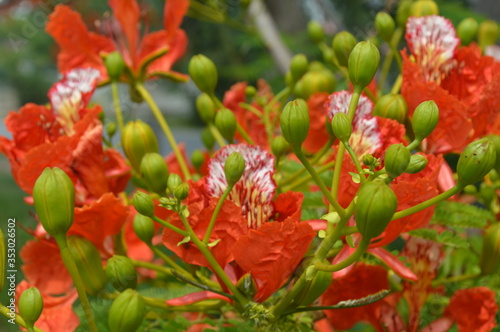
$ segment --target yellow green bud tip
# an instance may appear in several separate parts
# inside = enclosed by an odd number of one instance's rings
[[[404,123],[407,115],[407,104],[404,98],[399,94],[387,94],[378,99],[376,103],[374,108],[373,115],[396,120],[401,123]]]
[[[336,59],[340,66],[347,67],[349,57],[351,53],[357,42],[356,38],[350,33],[346,31],[338,32],[333,39],[332,44],[333,51]]]
[[[144,192],[139,191],[134,194],[133,199],[133,203],[134,207],[137,211],[139,213],[145,216],[152,218],[154,217],[154,204],[152,199],[148,194]]]
[[[310,21],[307,26],[307,28],[308,34],[312,41],[316,44],[322,43],[324,39],[324,31],[322,26],[319,22],[315,21]]]
[[[462,45],[466,46],[473,42],[476,37],[478,33],[479,24],[478,23],[474,18],[469,17],[462,20],[459,24],[457,28],[457,34],[461,41]]]
[[[380,53],[377,47],[372,43],[368,41],[362,41],[354,47],[349,57],[348,64],[349,77],[354,86],[361,88],[368,86],[373,79],[377,71],[380,61]]]
[[[146,153],[159,152],[158,142],[153,130],[149,125],[139,120],[127,123],[122,134],[122,146],[125,154],[132,166],[136,171],[140,171],[140,164],[143,157]]]
[[[117,290],[121,292],[127,289],[131,288],[135,288],[137,285],[137,274],[134,266],[131,260],[127,257],[119,255],[115,255],[107,261],[106,269],[106,273],[112,286]]]
[[[473,142],[468,145],[461,154],[457,164],[458,184],[464,186],[469,184],[473,184],[483,179],[491,170],[494,166],[496,161],[496,151],[493,142],[486,138],[481,139]]]
[[[310,122],[307,105],[305,101],[301,99],[295,100],[287,103],[280,117],[280,124],[283,136],[293,148],[299,148],[307,137]]]
[[[24,320],[27,326],[32,328],[41,315],[43,308],[43,299],[41,294],[39,290],[34,287],[30,287],[23,292],[20,296],[18,306],[20,314]]]
[[[335,114],[331,122],[333,132],[336,137],[341,141],[346,144],[347,144],[351,135],[352,131],[352,125],[348,117],[345,113],[340,112]]]
[[[210,94],[214,92],[217,83],[218,77],[217,70],[214,63],[210,59],[203,55],[199,54],[192,57],[188,65],[188,71],[193,81],[200,90],[201,91]]]
[[[379,35],[382,39],[388,43],[392,42],[391,41],[392,36],[395,30],[395,22],[394,20],[388,13],[384,12],[378,12],[375,18],[375,26]]]
[[[214,121],[215,116],[216,112],[216,108],[214,103],[211,97],[206,93],[202,93],[197,97],[196,102],[196,107],[198,111],[198,113],[202,121],[206,123],[210,123]]]
[[[231,110],[225,108],[221,108],[217,113],[215,117],[215,125],[221,134],[227,141],[231,142],[233,139],[237,129],[237,122],[236,118],[234,114]]]
[[[79,236],[70,236],[68,239],[68,246],[74,259],[76,265],[78,269],[87,293],[94,295],[104,288],[107,282],[107,278],[103,268],[100,253],[93,243],[87,239]]]
[[[154,192],[160,195],[164,195],[167,187],[167,183],[169,174],[166,162],[162,156],[157,153],[153,152],[151,153],[146,153],[143,157],[140,164],[140,169],[143,180],[146,185],[150,191]]]
[[[412,119],[412,126],[415,138],[421,141],[431,134],[438,122],[439,118],[439,110],[437,105],[434,101],[430,100],[431,101],[425,101],[418,105],[414,112]]]
[[[104,61],[107,72],[111,80],[118,81],[121,76],[125,68],[125,63],[120,53],[116,51],[110,53],[106,55]]]
[[[307,57],[303,54],[296,54],[292,59],[290,66],[290,70],[292,77],[293,81],[297,81],[307,72],[308,68],[308,62]]]
[[[405,171],[406,173],[413,174],[419,173],[421,171],[427,166],[428,162],[427,158],[422,155],[419,154],[415,154],[411,156],[409,165]]]
[[[146,305],[144,300],[140,294],[131,289],[127,289],[114,300],[109,311],[109,319],[108,321],[110,332],[136,332],[143,320],[146,314]]]
[[[154,222],[151,218],[144,216],[140,214],[136,214],[133,221],[133,227],[134,231],[139,239],[149,245],[151,245],[155,232]]]
[[[245,170],[245,161],[242,155],[238,151],[233,151],[227,158],[224,165],[224,171],[228,185],[232,186],[237,183],[243,174]]]
[[[392,144],[386,151],[384,161],[384,165],[386,170],[388,174],[391,178],[395,178],[404,173],[410,163],[411,155],[410,151],[402,144]]]

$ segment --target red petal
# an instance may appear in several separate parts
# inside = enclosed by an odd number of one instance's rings
[[[252,277],[256,280],[259,289],[255,299],[260,302],[263,301],[281,287],[297,266],[307,251],[310,243],[316,234],[308,224],[303,222],[298,223],[290,221],[283,222],[274,222],[266,223],[255,230],[250,230],[247,235],[240,237],[234,247],[234,257],[236,262],[245,270],[251,273]]]
[[[193,304],[201,301],[208,300],[222,300],[231,303],[231,301],[225,296],[209,291],[202,291],[185,295],[184,296],[172,299],[166,301],[166,304],[172,306],[180,306]]]
[[[67,235],[79,235],[86,238],[94,243],[101,252],[106,252],[104,245],[104,240],[109,236],[115,235],[119,234],[121,229],[127,218],[128,210],[121,200],[110,193],[106,193],[101,198],[90,205],[80,208],[75,208],[75,215],[73,224]]]
[[[113,12],[114,17],[118,20],[125,35],[127,44],[126,46],[129,51],[129,56],[130,54],[133,69],[136,69],[137,60],[136,60],[138,48],[139,30],[138,30],[140,18],[140,12],[138,4],[135,0],[109,0],[109,5]]]
[[[329,138],[326,128],[327,111],[324,106],[325,103],[328,98],[329,94],[325,93],[315,93],[309,98],[307,102],[309,111],[310,121],[310,126],[308,134],[306,139],[303,145],[304,149],[311,153],[316,153],[325,145]]]
[[[110,52],[114,50],[113,42],[108,38],[91,33],[87,29],[79,13],[71,10],[70,7],[63,5],[57,5],[54,11],[49,17],[49,21],[46,27],[46,31],[55,39],[61,50],[58,56],[58,67],[60,72],[65,73],[72,69],[80,67],[84,68],[89,67],[97,69],[101,72],[101,79],[107,78],[107,73],[102,60],[100,56],[100,52]]]
[[[304,198],[303,194],[299,192],[293,192],[289,191],[284,193],[279,194],[274,202],[275,207],[275,211],[277,215],[274,221],[281,221],[290,220],[296,222],[300,221],[301,213],[301,205]]]
[[[399,276],[404,279],[411,281],[417,281],[418,279],[416,275],[414,274],[412,270],[407,267],[396,257],[383,248],[373,248],[368,250],[369,253],[375,256],[381,260]]]
[[[183,19],[187,12],[189,7],[189,0],[168,0],[164,8],[164,26],[167,33],[166,39],[169,41],[174,37],[179,28],[181,24]]]
[[[20,255],[24,263],[22,267],[23,272],[27,280],[34,286],[38,288],[41,292],[51,294],[59,294],[68,292],[71,288],[73,284],[71,277],[61,258],[59,249],[55,242],[42,239],[28,241],[20,251]]]

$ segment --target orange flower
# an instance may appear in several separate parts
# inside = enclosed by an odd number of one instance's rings
[[[136,0],[110,0],[109,5],[113,11],[115,21],[105,25],[109,36],[115,36],[111,38],[88,31],[79,13],[73,11],[66,5],[57,5],[54,12],[50,15],[46,30],[56,41],[61,49],[58,58],[58,65],[60,72],[65,73],[76,68],[96,68],[101,74],[101,83],[105,83],[108,79],[106,69],[101,56],[116,51],[120,52],[130,71],[126,81],[143,80],[153,77],[167,77],[179,80],[187,80],[185,75],[171,71],[172,65],[184,54],[187,44],[187,38],[185,32],[179,27],[189,6],[189,0],[168,0],[164,9],[164,30],[157,31],[140,36],[139,22],[140,18],[140,10]]]

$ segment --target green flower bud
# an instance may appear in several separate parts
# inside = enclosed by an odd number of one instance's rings
[[[496,44],[498,38],[499,32],[499,28],[497,23],[493,21],[489,20],[484,20],[479,26],[478,39],[478,43],[480,47],[484,50],[488,46]]]
[[[356,45],[357,41],[355,37],[350,33],[346,31],[338,32],[333,39],[332,44],[333,51],[339,65],[343,67],[347,67],[349,57],[353,49]]]
[[[152,199],[148,194],[144,192],[139,191],[134,194],[133,199],[133,204],[138,213],[151,218],[154,216],[154,204]]]
[[[375,167],[379,166],[379,163],[377,158],[370,154],[365,154],[364,156],[363,154],[362,160],[364,165],[370,167]]]
[[[169,176],[169,177],[167,185],[168,189],[173,193],[177,187],[181,185],[183,182],[181,177],[177,174],[174,173]]]
[[[395,30],[395,23],[393,18],[388,13],[384,12],[378,12],[375,18],[375,26],[377,30],[379,35],[382,39],[388,43],[390,43]]]
[[[351,135],[352,131],[352,124],[347,115],[341,112],[336,114],[335,114],[331,122],[332,129],[335,136],[341,141],[346,144],[347,144]]]
[[[498,156],[500,156],[500,136],[498,135],[488,135],[487,137],[494,145],[497,157]],[[496,159],[494,168],[498,171],[500,171],[500,157],[496,158]]]
[[[106,132],[109,137],[113,137],[115,135],[117,127],[115,122],[111,122],[107,123],[105,128],[106,130]]]
[[[402,144],[400,143],[391,145],[386,151],[384,161],[385,168],[389,176],[393,179],[404,173],[410,163],[411,155],[410,151]]]
[[[319,22],[315,21],[310,21],[307,26],[308,35],[313,42],[313,43],[318,44],[323,42],[324,40],[324,31],[322,26]]]
[[[146,314],[146,305],[144,300],[140,294],[131,289],[127,289],[114,300],[109,311],[109,327],[111,332],[136,332],[143,320]]]
[[[311,70],[304,75],[296,84],[294,88],[294,93],[296,96],[306,100],[313,94],[319,92],[325,92],[330,93],[334,91],[336,83],[335,78],[332,72],[327,69],[323,67],[322,69]]]
[[[410,13],[410,16],[423,17],[421,16],[438,15],[439,13],[439,9],[437,5],[434,1],[430,0],[418,0],[411,5],[409,13]]]
[[[494,166],[496,161],[496,153],[494,144],[488,138],[483,138],[473,142],[468,145],[461,154],[457,164],[458,184],[464,186],[469,184],[473,184],[484,178],[484,176],[488,174]]]
[[[413,174],[419,173],[421,171],[427,166],[428,162],[427,158],[422,155],[418,154],[415,154],[411,156],[409,165],[408,166],[405,171],[406,173]]]
[[[191,162],[197,171],[200,172],[200,170],[202,166],[205,161],[205,157],[204,153],[200,150],[194,150],[192,154],[191,155]]]
[[[308,61],[307,57],[303,54],[297,54],[292,58],[290,66],[290,72],[294,81],[297,81],[307,72],[308,68]]]
[[[398,5],[396,13],[396,20],[397,24],[401,27],[404,27],[410,15],[410,9],[413,2],[413,0],[401,0]]]
[[[3,233],[1,229],[0,230],[0,294],[3,289],[5,283],[6,277],[5,279],[6,263],[6,251],[5,238]]]
[[[271,144],[271,150],[276,159],[280,159],[281,157],[285,155],[289,148],[289,144],[288,143],[283,136],[276,136],[278,137],[274,138]]]
[[[204,146],[210,151],[213,149],[215,143],[215,139],[212,134],[208,127],[204,127],[201,133],[201,139]]]
[[[333,272],[321,271],[317,271],[316,275],[311,280],[307,281],[306,285],[297,296],[294,301],[296,303],[301,306],[309,306],[326,291],[331,284],[333,280]]]
[[[479,24],[474,18],[470,17],[466,18],[461,21],[457,28],[457,34],[461,41],[462,45],[466,46],[473,42],[476,37],[478,30]]]
[[[399,94],[394,94],[390,93],[379,98],[374,108],[373,115],[396,120],[401,123],[404,123],[407,115],[407,105],[405,99]]]
[[[236,118],[234,114],[231,110],[225,108],[221,108],[217,113],[215,119],[215,125],[221,134],[227,141],[232,142],[237,129],[237,123]]]
[[[154,152],[158,153],[159,152],[157,139],[151,127],[140,120],[135,120],[137,121],[127,123],[122,134],[122,146],[125,154],[132,166],[136,171],[140,171],[140,163],[143,157],[147,153]]]
[[[133,221],[133,227],[134,231],[139,239],[148,245],[152,245],[152,239],[155,234],[155,229],[153,220],[150,218],[140,214],[136,214]]]
[[[209,94],[213,93],[217,84],[218,76],[217,70],[214,63],[210,59],[203,55],[199,54],[192,57],[188,65],[188,71],[193,81],[200,90],[201,91]]]
[[[256,284],[251,274],[247,273],[237,281],[236,287],[242,292],[240,293],[244,294],[248,299],[252,299],[256,294],[258,289]]]
[[[30,287],[23,292],[19,298],[18,309],[21,316],[24,320],[28,328],[32,328],[41,315],[44,306],[43,301],[42,295],[36,287]]]
[[[349,77],[354,86],[364,87],[370,84],[376,73],[380,60],[380,53],[377,47],[372,43],[368,41],[361,41],[353,49],[349,57],[348,65]]]
[[[371,239],[380,235],[385,229],[394,215],[398,204],[396,196],[390,187],[386,185],[383,181],[379,181],[375,182],[369,182],[363,185],[359,191],[355,209],[356,213],[356,223],[359,231],[365,239]]]
[[[134,289],[137,285],[137,274],[134,266],[130,258],[123,256],[119,255],[115,255],[107,260],[106,273],[112,286],[117,290],[121,292],[125,290],[130,288]]]
[[[125,68],[125,63],[120,53],[116,51],[113,52],[108,54],[107,54],[104,59],[104,63],[109,77],[112,81],[118,81],[120,78]]]
[[[226,179],[228,183],[228,186],[232,186],[237,183],[243,174],[245,167],[245,161],[241,154],[235,151],[234,150],[227,158],[224,165],[224,171]]]
[[[247,98],[253,98],[257,93],[257,89],[253,86],[247,86],[245,89],[245,94]]]
[[[495,223],[487,228],[483,236],[483,245],[480,257],[479,264],[481,271],[481,275],[487,275],[500,272],[500,223]]]
[[[186,183],[182,183],[174,189],[173,193],[175,198],[180,201],[181,201],[185,200],[188,196],[189,192],[189,185]]]
[[[66,234],[73,222],[74,212],[74,186],[70,178],[65,172],[55,166],[54,169],[46,168],[38,178],[33,189],[34,206],[39,220],[47,233],[55,237]]]
[[[198,111],[198,113],[202,121],[206,123],[210,123],[213,122],[216,114],[216,108],[214,103],[211,97],[206,93],[202,93],[197,97],[196,102],[196,107]]]
[[[439,110],[436,103],[433,100],[423,102],[417,106],[414,112],[412,119],[412,126],[415,138],[421,141],[431,134],[438,122],[439,118]]]
[[[463,193],[471,195],[473,195],[477,194],[478,191],[475,185],[468,185],[464,187],[463,192]]]
[[[169,172],[165,160],[160,154],[152,152],[154,153],[147,153],[144,155],[140,164],[140,171],[142,175],[144,182],[149,190],[156,193],[160,195],[164,195],[167,184]]]
[[[280,124],[283,136],[293,148],[300,148],[300,147],[307,137],[310,123],[307,104],[303,99],[298,99],[293,101],[288,102],[284,108],[280,118]]]
[[[92,242],[82,237],[76,236],[72,236],[68,238],[68,246],[74,259],[87,293],[94,295],[104,288],[107,281],[106,275],[102,266],[101,258],[99,252]]]

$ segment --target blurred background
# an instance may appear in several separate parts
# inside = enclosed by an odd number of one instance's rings
[[[307,23],[311,20],[319,21],[329,37],[342,30],[348,30],[361,40],[374,36],[373,20],[377,12],[384,10],[394,14],[398,1],[394,0],[218,0],[192,0],[188,14],[181,27],[187,32],[189,43],[188,50],[183,59],[177,63],[174,69],[187,74],[187,64],[192,55],[202,53],[214,61],[219,70],[218,96],[222,98],[224,92],[234,83],[244,80],[255,86],[258,78],[264,78],[276,92],[284,87],[283,74],[292,55],[298,53],[305,53],[310,60],[321,59],[321,52],[308,38],[306,30]],[[58,50],[53,40],[44,30],[48,15],[58,3],[68,4],[80,12],[90,30],[99,32],[99,20],[110,10],[105,0],[0,0],[0,117],[0,136],[11,137],[2,121],[9,112],[18,110],[22,105],[30,102],[41,104],[48,103],[47,91],[59,77],[55,60]],[[192,82],[180,84],[167,81],[153,81],[148,87],[172,126],[177,140],[185,143],[188,153],[203,146],[199,137],[202,124],[194,108],[194,101],[199,92]],[[4,156],[0,154],[0,227],[5,232],[8,218],[16,218],[18,225],[28,229],[33,226],[32,208],[23,203],[24,194],[17,186],[11,176],[9,164]],[[487,19],[500,21],[500,8],[494,0],[437,0],[442,15],[450,18],[456,26],[463,18],[472,16],[480,21]],[[162,29],[162,16],[164,1],[159,0],[139,1],[148,32]],[[155,124],[147,105],[131,102],[128,96],[128,86],[120,86],[120,96],[126,119],[140,118],[151,124]],[[102,105],[107,115],[113,117],[110,88],[105,87],[97,90],[93,101]],[[17,230],[18,252],[29,236],[18,226]],[[2,315],[0,319],[0,331],[18,331],[7,324]],[[163,140],[161,144],[163,155],[170,152],[167,142]],[[277,32],[277,39],[268,35],[269,30]],[[7,297],[5,293],[0,295],[0,302],[5,303]],[[18,273],[18,281],[22,280],[22,274]]]

